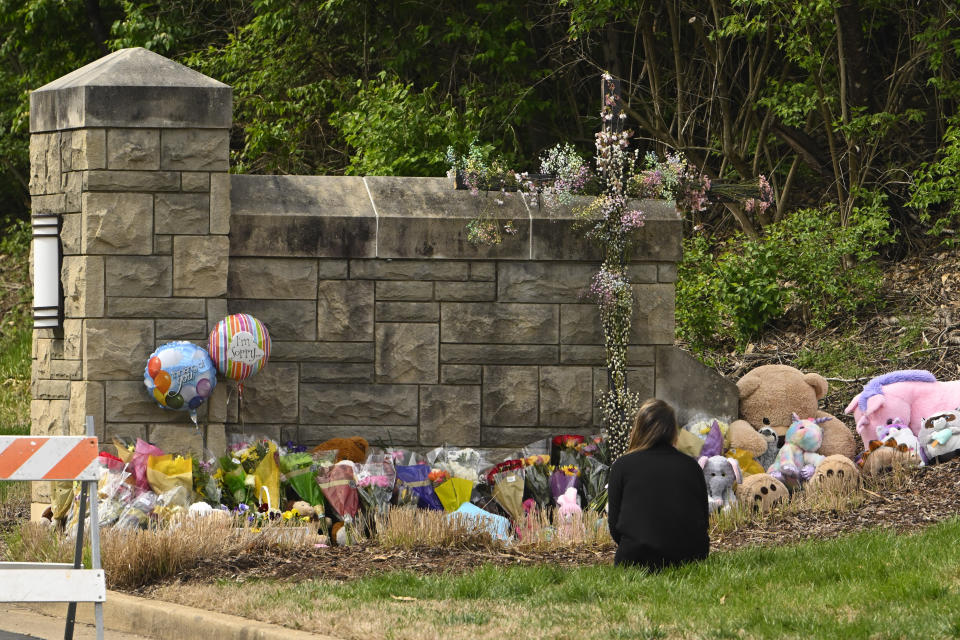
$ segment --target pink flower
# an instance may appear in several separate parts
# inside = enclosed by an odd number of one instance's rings
[[[390,480],[386,476],[380,475],[372,475],[363,478],[358,481],[358,487],[365,488],[373,486],[384,488],[389,488],[391,484]]]
[[[638,210],[632,210],[624,213],[621,219],[621,226],[624,232],[632,231],[641,227],[644,225],[644,214]]]

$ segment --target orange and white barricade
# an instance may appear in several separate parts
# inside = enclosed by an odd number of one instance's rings
[[[86,425],[87,436],[0,436],[0,481],[33,481],[54,480],[81,481],[81,488],[74,563],[0,562],[0,602],[68,602],[65,638],[70,640],[72,636],[77,602],[94,602],[97,639],[103,639],[103,603],[106,597],[105,577],[101,565],[98,517],[98,443],[93,430],[93,419],[88,415]],[[84,524],[88,494],[90,502],[91,570],[82,567]]]

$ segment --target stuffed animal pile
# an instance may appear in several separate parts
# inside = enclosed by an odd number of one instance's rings
[[[859,484],[859,471],[852,461],[855,451],[853,433],[841,421],[819,409],[817,402],[827,394],[828,386],[826,379],[815,373],[805,373],[786,365],[765,365],[746,373],[737,384],[740,394],[739,418],[729,423],[716,419],[700,417],[684,426],[678,446],[699,460],[708,487],[708,503],[711,511],[724,510],[739,502],[758,510],[768,510],[790,498],[790,494],[806,485],[815,490],[830,487],[847,490]]]
[[[707,486],[710,511],[728,510],[738,502],[765,511],[784,501],[799,489],[851,491],[859,486],[861,474],[882,474],[901,467],[942,463],[960,456],[960,381],[938,381],[930,372],[919,370],[897,371],[872,378],[844,410],[853,416],[865,450],[857,456],[853,431],[832,415],[820,410],[817,402],[827,394],[827,380],[816,373],[805,373],[786,365],[765,365],[748,372],[737,382],[740,398],[739,418],[731,422],[700,416],[683,427],[677,447],[699,460]]]
[[[756,432],[766,429],[777,435],[779,447],[784,444],[786,433],[793,422],[794,415],[804,418],[822,418],[820,425],[823,435],[819,453],[825,456],[838,454],[853,458],[856,452],[855,442],[851,430],[835,417],[819,409],[818,402],[828,392],[828,384],[825,378],[815,373],[804,373],[792,367],[784,365],[764,365],[751,370],[737,382],[740,398],[740,419],[730,424],[731,432],[740,433],[749,430]]]
[[[881,375],[870,380],[846,408],[846,413],[854,416],[857,431],[864,442],[865,450],[857,459],[863,473],[886,473],[898,467],[935,464],[949,460],[960,455],[960,381],[938,382],[933,374],[924,370],[902,370]]]

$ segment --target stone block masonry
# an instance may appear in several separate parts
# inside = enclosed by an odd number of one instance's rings
[[[194,430],[186,414],[160,410],[143,392],[144,363],[157,344],[173,339],[206,340],[208,306],[227,308],[229,228],[211,207],[211,177],[227,173],[231,101],[231,88],[144,49],[129,49],[113,53],[31,93],[31,191],[34,213],[56,213],[61,217],[62,281],[64,296],[64,329],[36,330],[32,413],[33,433],[83,434],[85,415],[93,415],[99,436],[106,443],[114,435],[150,437],[161,441]],[[46,483],[34,483],[34,499],[46,500]]]
[[[162,410],[147,396],[142,379],[147,358],[159,344],[182,338],[205,346],[207,333],[226,313],[249,312],[265,323],[274,341],[270,364],[247,382],[241,407],[233,383],[222,380],[199,416],[211,424],[212,443],[239,429],[311,445],[336,436],[361,435],[375,444],[429,447],[444,443],[505,449],[558,433],[593,433],[599,429],[597,405],[606,388],[603,341],[596,307],[582,296],[599,264],[599,251],[572,229],[573,209],[541,210],[515,198],[491,213],[519,229],[496,247],[475,247],[466,241],[465,226],[490,201],[453,188],[446,178],[422,178],[229,175],[230,87],[141,48],[113,53],[31,94],[30,186],[34,213],[61,216],[64,329],[34,331],[32,433],[81,433],[84,415],[94,415],[100,438],[144,436],[162,447],[196,446],[198,436],[186,413]],[[629,272],[637,301],[629,347],[630,381],[642,393],[671,399],[684,409],[736,414],[736,388],[673,347],[676,264],[680,257],[681,221],[672,205],[654,200],[637,203],[647,216]],[[38,485],[34,498],[42,501],[46,488]]]
[[[504,448],[561,432],[593,433],[600,429],[598,403],[606,390],[604,346],[597,307],[583,296],[599,265],[593,247],[581,243],[569,226],[571,212],[526,209],[518,198],[499,214],[527,232],[507,237],[499,247],[475,247],[466,242],[464,227],[483,202],[440,178],[227,176],[229,190],[213,200],[230,204],[229,311],[252,313],[266,323],[276,341],[270,367],[284,367],[283,381],[250,379],[246,388],[269,387],[263,398],[284,397],[287,407],[249,408],[243,419],[247,430],[279,429],[308,444],[339,435],[359,434],[379,445],[401,444],[428,447],[443,443]],[[656,395],[660,361],[685,375],[679,386],[719,378],[701,367],[678,368],[669,356],[674,349],[674,284],[682,224],[674,208],[665,202],[640,202],[649,223],[628,272],[637,298],[629,350],[631,383],[644,395]],[[721,379],[697,404],[704,411],[736,389]],[[563,228],[571,241],[563,251]]]

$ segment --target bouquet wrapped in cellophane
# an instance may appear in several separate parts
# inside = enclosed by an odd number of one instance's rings
[[[607,486],[610,468],[596,457],[584,456],[580,462],[580,471],[581,491],[586,501],[587,507],[595,511],[602,511],[606,504],[607,494]]]
[[[193,457],[193,471],[192,476],[194,493],[197,500],[206,502],[212,506],[216,506],[220,504],[222,496],[221,486],[215,476],[219,466],[217,458],[210,451],[205,451],[203,457]]]
[[[469,448],[452,448],[444,446],[436,448],[427,454],[427,460],[432,469],[439,469],[448,473],[451,478],[460,478],[476,483],[480,478],[480,470],[487,465],[483,455],[475,449]]]
[[[524,459],[524,474],[526,491],[540,508],[544,509],[551,504],[550,476],[554,468],[549,463],[549,454],[539,454],[529,456]]]
[[[372,514],[385,515],[391,500],[396,479],[396,474],[391,456],[387,454],[374,453],[368,456],[367,461],[361,465],[357,465],[355,471],[360,498],[363,502],[366,511]]]
[[[219,458],[222,485],[227,489],[223,497],[224,503],[231,507],[238,508],[241,503],[255,508],[262,504],[271,509],[279,509],[280,504],[279,481],[279,469],[277,463],[277,444],[270,439],[260,438],[251,441],[240,439],[229,446],[227,454]]]

